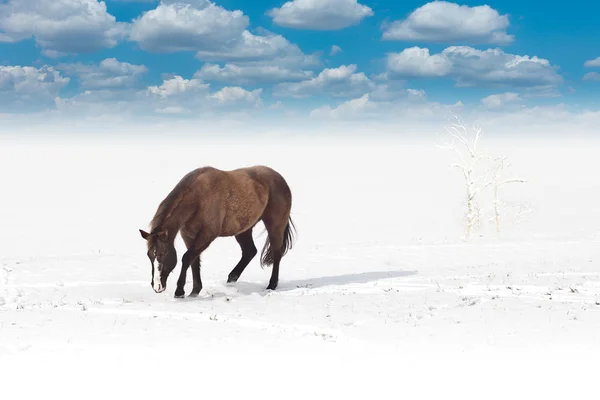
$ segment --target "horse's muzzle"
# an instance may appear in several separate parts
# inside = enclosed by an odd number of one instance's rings
[[[159,283],[157,286],[153,285],[152,284],[153,290],[157,293],[161,293],[165,291],[166,290],[166,286],[163,286],[163,285]]]

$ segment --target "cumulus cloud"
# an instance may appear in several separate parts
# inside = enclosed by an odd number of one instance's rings
[[[78,114],[93,115],[108,115],[115,114],[121,116],[160,115],[181,115],[209,117],[214,117],[219,113],[255,109],[262,106],[262,89],[248,91],[240,87],[226,87],[211,93],[210,85],[197,78],[186,79],[177,75],[162,81],[161,85],[154,85],[141,90],[132,89],[119,91],[101,89],[97,90],[87,90],[69,98],[56,98],[56,107],[66,115]]]
[[[305,55],[298,46],[291,43],[282,36],[262,30],[263,35],[255,35],[248,31],[242,33],[242,40],[231,47],[225,47],[211,51],[199,51],[195,57],[207,62],[197,74],[197,76],[208,81],[218,81],[236,85],[245,84],[260,83],[293,82],[310,78],[314,75],[312,71],[306,70],[321,65],[318,54]],[[226,61],[223,66],[216,63]]]
[[[421,89],[412,89],[408,88],[407,91],[408,95],[411,96],[415,98],[424,99],[425,97],[425,91]]]
[[[356,65],[343,65],[337,68],[332,68],[324,69],[317,77],[299,82],[285,83],[281,83],[274,88],[274,95],[281,96],[288,96],[300,98],[316,95],[331,95],[335,97],[349,97],[360,96],[374,89],[375,85],[365,74],[356,72]]]
[[[329,55],[332,56],[336,55],[337,54],[342,52],[343,51],[340,46],[334,45],[333,45],[330,50]]]
[[[419,89],[405,88],[404,82],[391,80],[384,83],[377,83],[370,92],[368,92],[370,100],[380,102],[390,102],[410,98],[414,100],[425,99],[426,96],[425,91]]]
[[[230,106],[238,106],[241,102],[252,107],[257,107],[262,105],[261,94],[263,89],[257,89],[252,91],[248,91],[240,87],[225,87],[209,96],[221,105]]]
[[[487,5],[471,7],[443,1],[434,1],[421,6],[411,13],[405,20],[395,21],[388,25],[383,34],[383,39],[392,40],[438,42],[490,43],[501,45],[509,44],[514,41],[514,36],[507,34],[506,30],[509,25],[508,15],[501,15],[495,10]]]
[[[200,79],[185,79],[180,76],[176,76],[166,80],[159,86],[151,86],[147,88],[147,92],[152,95],[162,98],[167,98],[175,96],[204,94],[208,93],[210,85],[205,83]]]
[[[231,48],[234,43],[241,40],[242,33],[249,24],[249,19],[239,10],[229,11],[207,0],[181,1],[163,0],[156,8],[145,13],[132,22],[130,39],[138,43],[141,48],[148,51],[160,53],[165,53],[181,51],[218,51],[221,47]]]
[[[191,2],[169,1],[163,0],[155,9],[148,12],[133,21],[130,38],[139,44],[142,49],[154,52],[163,53],[182,51],[193,51],[199,60],[211,63],[228,63],[218,73],[212,64],[210,71],[204,71],[212,77],[223,81],[224,77],[236,74],[236,78],[231,83],[245,82],[243,76],[256,76],[260,71],[259,66],[264,70],[275,67],[279,76],[286,74],[296,80],[307,75],[301,69],[321,65],[318,54],[307,55],[296,45],[288,41],[285,37],[260,29],[259,34],[255,34],[246,29],[250,21],[240,10],[230,11],[207,0],[196,0]],[[234,73],[235,68],[244,69]]]
[[[76,75],[79,79],[81,87],[85,89],[118,89],[129,88],[137,85],[141,76],[149,70],[143,65],[136,65],[125,62],[121,62],[114,58],[106,58],[97,65],[83,64],[79,63],[75,64],[60,64],[57,68],[68,74]]]
[[[400,53],[392,53],[388,54],[387,63],[387,69],[393,75],[405,77],[441,77],[446,76],[452,71],[452,62],[442,54],[431,55],[428,48],[411,47],[406,49]]]
[[[33,37],[38,45],[42,48],[45,54],[51,56],[58,56],[70,53],[80,53],[91,52],[106,48],[114,47],[120,39],[126,35],[127,24],[117,22],[114,16],[110,15],[107,11],[105,3],[97,0],[61,0],[43,1],[21,0],[8,0],[0,4],[0,42],[19,42]]]
[[[428,50],[417,47],[408,48],[400,53],[389,53],[387,61],[387,78],[393,78],[452,77],[459,86],[503,86],[508,85],[520,87],[550,87],[562,84],[563,80],[557,71],[557,67],[551,65],[548,60],[536,57],[523,56],[506,53],[499,49],[490,49],[483,51],[465,46],[453,46],[447,48],[440,53],[431,55]]]
[[[65,117],[81,117],[85,116],[89,118],[100,119],[107,117],[111,119],[123,119],[134,115],[139,111],[143,110],[140,92],[131,90],[118,91],[104,89],[100,90],[86,90],[69,97],[55,97],[55,106],[57,111]]]
[[[236,84],[264,84],[269,83],[299,81],[312,78],[313,74],[312,71],[294,70],[282,67],[276,65],[272,66],[254,65],[239,66],[234,64],[226,64],[222,67],[216,64],[207,63],[193,76],[208,81],[214,81],[231,83]]]
[[[235,62],[236,64],[273,65],[292,67],[298,68],[316,66],[320,64],[317,54],[309,55],[304,54],[298,46],[290,42],[282,36],[265,31],[263,35],[255,35],[246,30],[241,33],[241,40],[232,42],[230,46],[224,46],[217,49],[197,51],[196,57],[203,61],[216,62],[214,61]]]
[[[430,122],[437,120],[441,120],[442,116],[447,112],[449,108],[455,108],[462,106],[460,102],[453,105],[447,105],[436,102],[431,102],[425,101],[425,94],[422,90],[408,89],[404,91],[402,98],[397,98],[392,101],[379,101],[374,99],[372,95],[367,94],[345,101],[334,107],[327,105],[317,108],[311,111],[310,116],[318,119],[342,121],[356,121],[368,119],[374,121],[388,123],[400,120],[404,122],[409,120],[413,121],[426,119]]]
[[[596,72],[591,72],[584,75],[583,80],[588,81],[595,81],[600,82],[600,73]]]
[[[60,72],[50,66],[46,66],[39,68],[28,66],[0,66],[0,102],[4,111],[28,111],[35,110],[53,105],[54,99],[59,93],[69,82],[69,78],[61,76]]]
[[[65,86],[69,83],[69,78],[62,77],[59,72],[50,66],[46,66],[39,68],[28,66],[0,66],[0,90],[4,93],[14,93],[20,95],[27,95],[46,94],[55,95]]]
[[[269,10],[266,14],[273,18],[273,22],[278,25],[298,29],[327,30],[339,30],[357,24],[363,19],[375,15],[370,7],[360,4],[355,0],[293,0],[285,3],[282,7]]]
[[[513,92],[505,92],[507,93],[496,94],[490,95],[482,99],[481,102],[484,107],[489,110],[500,110],[505,109],[512,106],[518,105],[518,103],[522,101],[520,94]]]
[[[598,57],[598,58],[586,61],[584,64],[584,67],[593,68],[595,67],[599,67],[600,69],[600,57]]]
[[[364,118],[369,112],[374,112],[378,109],[376,103],[370,100],[369,94],[364,94],[363,96],[344,102],[335,108],[328,105],[320,107],[311,111],[310,116],[318,118],[325,118],[340,119],[351,118],[359,115]]]

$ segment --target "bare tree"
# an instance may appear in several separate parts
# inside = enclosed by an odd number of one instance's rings
[[[500,230],[501,214],[500,210],[503,205],[509,205],[500,200],[499,191],[501,187],[511,183],[526,183],[526,179],[516,178],[503,179],[502,175],[504,171],[511,167],[512,163],[506,163],[507,157],[503,156],[493,159],[495,164],[493,170],[493,199],[492,201],[494,217],[493,216],[497,232],[501,231]],[[525,204],[518,204],[519,208],[519,211],[516,218],[517,223],[521,221],[522,217],[531,213],[532,208]]]
[[[451,166],[457,168],[462,172],[465,181],[466,197],[466,219],[467,221],[465,234],[468,239],[472,232],[480,224],[480,210],[476,200],[477,196],[483,189],[492,184],[493,181],[488,178],[488,173],[477,175],[475,170],[481,162],[489,159],[479,147],[482,134],[482,128],[474,126],[469,130],[459,117],[453,114],[453,122],[448,126],[443,127],[449,135],[449,139],[442,139],[442,144],[435,144],[440,148],[453,150],[457,156],[458,161]]]

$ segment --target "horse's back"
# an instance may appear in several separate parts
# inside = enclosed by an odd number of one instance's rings
[[[281,174],[272,168],[264,165],[256,165],[252,166],[231,170],[223,170],[209,166],[198,168],[190,172],[182,179],[182,183],[185,181],[193,181],[204,189],[210,189],[204,192],[211,193],[218,193],[225,194],[229,197],[240,197],[256,196],[259,198],[259,202],[266,201],[269,197],[283,195],[286,197],[291,197],[291,193],[286,181]]]
[[[272,168],[264,165],[255,165],[249,167],[241,168],[231,171],[237,174],[245,174],[251,179],[269,187],[270,190],[281,191],[290,191],[286,181],[280,173]]]
[[[255,181],[268,188],[268,197],[267,210],[271,209],[272,210],[278,209],[285,213],[290,211],[291,207],[292,197],[291,191],[284,177],[277,171],[270,167],[261,165],[252,166],[236,170],[246,174]]]

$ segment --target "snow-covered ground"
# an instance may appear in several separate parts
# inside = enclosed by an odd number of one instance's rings
[[[24,399],[39,395],[61,398],[152,398],[178,396],[189,398],[256,396],[285,398],[396,397],[426,398],[433,393],[459,398],[562,398],[578,395],[595,399],[600,325],[600,192],[598,142],[532,139],[488,140],[485,146],[510,156],[515,173],[530,181],[503,191],[508,200],[528,202],[536,210],[532,217],[518,225],[508,223],[498,236],[489,227],[467,242],[462,240],[463,182],[458,170],[449,168],[453,153],[434,147],[428,139],[351,141],[314,139],[213,142],[204,139],[182,142],[106,139],[52,144],[51,137],[42,142],[0,142],[0,386],[3,399]],[[269,274],[254,259],[236,285],[225,285],[226,276],[240,258],[239,248],[233,238],[220,238],[202,255],[204,290],[199,298],[173,299],[177,267],[165,293],[157,294],[150,288],[150,266],[138,228],[145,229],[160,201],[187,171],[205,164],[227,169],[266,163],[284,174],[294,194],[293,217],[299,233],[295,246],[282,261],[279,289],[266,293]],[[253,232],[258,249],[262,248],[266,236],[261,225]],[[183,254],[182,241],[177,240],[178,256]]]

